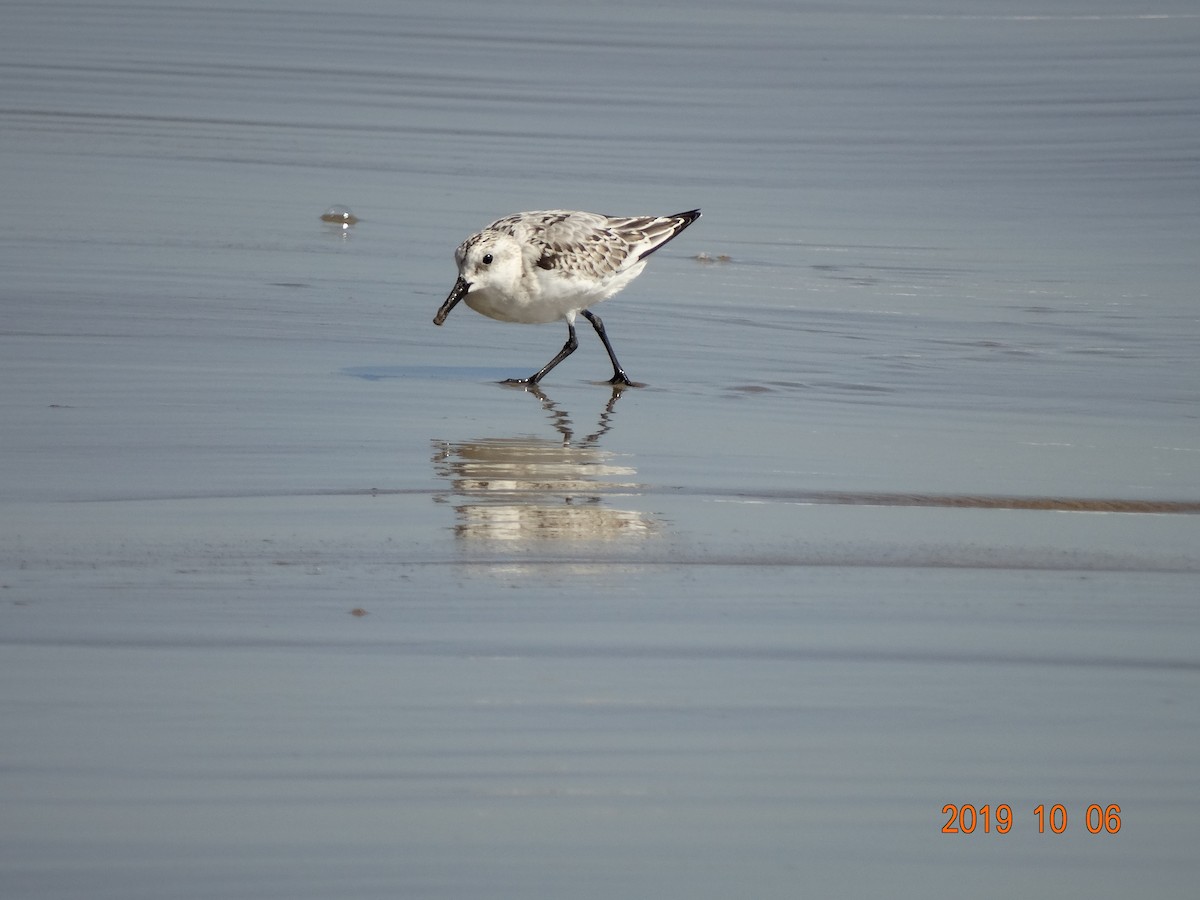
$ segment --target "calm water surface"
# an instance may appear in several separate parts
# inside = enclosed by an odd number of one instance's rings
[[[953,896],[1194,896],[1200,677],[1200,368],[1195,249],[1200,229],[1200,15],[1189,2],[1059,1],[1000,12],[984,3],[558,5],[502,3],[50,3],[9,3],[0,14],[0,417],[0,890],[6,898],[272,897]],[[705,216],[601,312],[624,364],[647,388],[611,393],[603,351],[591,334],[536,394],[493,384],[535,370],[562,345],[561,326],[512,327],[460,310],[439,330],[430,321],[453,282],[452,247],[500,214],[549,206],[660,214],[699,206]],[[942,834],[945,804],[1012,807],[1009,833]],[[1120,830],[1089,834],[1090,805],[1120,806]],[[1060,804],[1069,816],[1063,834],[1039,833],[1035,807]],[[347,204],[361,220],[346,230],[318,218],[332,204]]]

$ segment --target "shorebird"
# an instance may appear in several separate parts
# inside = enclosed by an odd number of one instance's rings
[[[566,320],[569,335],[561,350],[543,367],[528,378],[508,379],[504,383],[535,385],[578,347],[574,323],[580,313],[593,325],[613,365],[612,385],[634,385],[617,360],[601,319],[587,308],[616,294],[643,271],[648,256],[666,244],[702,215],[699,209],[668,216],[611,217],[582,211],[555,210],[524,212],[502,218],[466,239],[454,252],[459,274],[450,294],[432,321],[440,327],[459,300],[479,313],[501,321],[532,324]]]

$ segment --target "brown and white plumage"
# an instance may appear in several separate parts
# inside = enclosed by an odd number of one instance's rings
[[[619,292],[642,271],[648,257],[700,217],[700,209],[664,217],[649,216],[613,217],[579,211],[551,210],[520,213],[502,218],[465,240],[454,253],[460,276],[433,321],[440,326],[460,299],[474,310],[497,320],[522,323],[544,323],[565,319],[570,334],[560,354],[538,372],[526,379],[509,379],[517,383],[534,384],[577,347],[574,326],[576,315],[582,313],[594,326],[608,352],[614,368],[613,384],[632,384],[615,358],[600,319],[586,308]]]

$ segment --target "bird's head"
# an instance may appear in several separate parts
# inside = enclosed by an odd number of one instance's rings
[[[459,276],[451,292],[434,319],[435,324],[441,325],[455,305],[469,294],[484,291],[495,291],[505,295],[513,293],[522,275],[524,266],[521,243],[511,235],[491,230],[474,235],[456,249],[455,257],[459,272]]]

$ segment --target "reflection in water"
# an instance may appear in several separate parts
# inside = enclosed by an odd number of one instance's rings
[[[540,401],[559,435],[557,439],[531,437],[487,438],[462,442],[435,442],[434,469],[450,483],[450,493],[436,498],[453,502],[458,519],[455,531],[459,538],[515,541],[601,539],[650,536],[657,530],[653,518],[639,511],[616,509],[604,505],[604,496],[637,493],[634,467],[615,463],[616,454],[598,448],[599,439],[612,428],[613,410],[624,388],[617,386],[601,412],[595,431],[576,441],[570,417],[535,386],[525,389]]]

